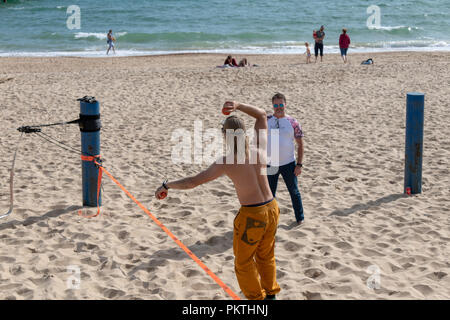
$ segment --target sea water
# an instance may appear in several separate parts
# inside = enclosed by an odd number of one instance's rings
[[[305,53],[305,42],[314,43],[312,33],[324,24],[326,36],[324,41],[325,53],[338,53],[338,41],[342,28],[346,27],[352,42],[350,52],[365,52],[411,50],[416,51],[450,51],[450,0],[415,1],[411,0],[376,1],[358,0],[321,0],[309,1],[287,0],[270,1],[266,0],[70,0],[8,0],[6,4],[0,0],[0,56],[106,56],[106,35],[111,28],[115,37],[117,55],[137,55],[193,52],[262,54],[269,53]]]

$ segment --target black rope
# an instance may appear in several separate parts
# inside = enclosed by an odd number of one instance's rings
[[[48,127],[52,126],[63,125],[79,123],[79,120],[81,119],[77,119],[75,120],[74,120],[66,122],[61,122],[48,124],[44,124],[28,126],[29,127],[33,128]]]
[[[68,145],[61,141],[60,141],[53,137],[42,132],[36,132],[36,135],[45,140],[63,149],[76,154],[79,155],[81,151],[80,152],[81,147],[78,149]],[[97,155],[94,155],[88,152],[82,152],[82,153],[87,156],[95,157]]]
[[[43,133],[44,132],[35,132],[35,134],[39,137],[60,148],[69,152],[75,153],[75,154],[79,155],[80,153],[80,151],[59,141],[52,137]]]
[[[74,153],[78,155],[81,154],[79,150],[64,143],[44,133],[39,131],[40,132],[34,132],[37,136],[60,148],[69,152]],[[94,157],[95,156],[91,154],[86,152],[83,152],[85,155]],[[103,183],[101,183],[101,189],[104,194],[104,192]],[[101,161],[100,163],[104,160],[99,160]]]
[[[63,125],[79,123],[80,121],[80,119],[75,119],[77,120],[74,120],[66,122],[62,122],[46,124],[35,125],[25,126],[20,127],[17,129],[19,132],[28,133],[32,133],[41,132],[41,129],[39,128],[46,127],[55,126],[59,125]]]

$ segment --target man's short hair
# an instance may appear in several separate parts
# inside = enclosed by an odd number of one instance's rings
[[[272,103],[273,103],[275,99],[283,99],[283,100],[286,104],[286,99],[284,95],[280,93],[276,93],[272,98]]]

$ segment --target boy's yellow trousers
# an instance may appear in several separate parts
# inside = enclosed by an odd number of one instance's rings
[[[274,295],[281,291],[276,279],[276,267],[274,251],[275,247],[275,239],[279,218],[280,211],[276,199],[274,199],[268,203],[260,206],[242,206],[234,220],[234,226],[233,249],[235,257],[235,272],[240,288],[248,300],[262,300],[268,295]]]

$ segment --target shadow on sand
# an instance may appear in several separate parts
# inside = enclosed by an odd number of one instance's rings
[[[22,221],[14,220],[8,222],[4,222],[2,223],[0,219],[0,231],[7,229],[13,229],[20,225],[25,226],[31,225],[41,221],[43,221],[49,218],[54,218],[74,211],[83,208],[82,206],[77,206],[73,205],[75,206],[70,206],[66,208],[56,209],[54,209],[48,212],[41,216],[35,216],[29,217]]]
[[[128,272],[128,276],[132,276],[140,270],[150,271],[157,267],[166,265],[167,260],[179,260],[190,259],[190,257],[180,248],[174,244],[173,248],[157,251],[150,256],[146,258],[147,262],[142,263]],[[213,236],[203,243],[196,242],[198,243],[187,247],[200,259],[206,255],[222,253],[231,248],[233,244],[233,231],[230,231],[220,236]]]
[[[331,216],[347,216],[362,210],[368,210],[372,208],[377,207],[383,204],[392,202],[402,198],[406,198],[410,196],[401,193],[397,193],[399,194],[393,194],[379,198],[380,199],[370,201],[366,203],[362,204],[363,203],[356,204],[349,208],[343,209],[338,209],[333,211],[330,215]]]

